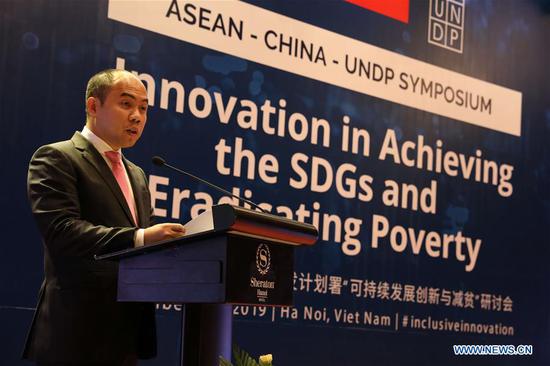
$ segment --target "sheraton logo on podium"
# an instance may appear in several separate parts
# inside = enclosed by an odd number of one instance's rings
[[[257,246],[255,259],[256,269],[260,277],[266,276],[269,272],[271,267],[271,252],[268,245],[263,243],[261,243]],[[269,277],[266,279],[258,279],[253,276],[250,279],[250,287],[256,289],[256,297],[259,303],[266,302],[270,295],[269,290],[275,290],[275,281],[271,281]]]
[[[266,275],[270,269],[271,261],[271,255],[269,247],[264,243],[258,245],[256,253],[256,267],[258,271],[261,275]]]

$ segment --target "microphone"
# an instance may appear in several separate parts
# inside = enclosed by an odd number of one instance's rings
[[[195,180],[205,184],[212,188],[213,188],[228,195],[238,199],[240,201],[248,204],[260,210],[265,213],[269,213],[268,212],[253,202],[247,199],[243,198],[228,191],[216,185],[194,175],[171,165],[167,163],[162,157],[158,156],[153,156],[152,161],[155,165],[160,166],[165,166],[169,168],[187,176]]]

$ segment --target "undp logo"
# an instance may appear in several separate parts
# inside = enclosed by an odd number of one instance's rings
[[[430,0],[428,36],[428,42],[462,54],[463,49],[464,27],[465,0]]]
[[[258,272],[262,275],[263,275],[267,274],[270,268],[271,262],[271,255],[269,247],[265,244],[264,245],[263,243],[258,245],[256,253],[256,265]]]

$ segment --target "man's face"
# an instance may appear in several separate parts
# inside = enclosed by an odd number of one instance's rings
[[[147,119],[147,108],[148,106],[146,90],[143,84],[135,77],[126,75],[122,75],[113,85],[107,95],[103,104],[98,98],[91,97],[92,101],[88,100],[88,113],[93,117],[90,128],[95,134],[109,144],[114,150],[133,146],[141,136]]]

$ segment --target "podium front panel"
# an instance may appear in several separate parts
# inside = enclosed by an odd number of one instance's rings
[[[190,242],[182,241],[182,245],[176,245],[156,251],[120,258],[117,300],[124,301],[171,303],[225,303],[263,305],[292,305],[293,295],[292,280],[293,274],[294,246],[238,234],[220,233],[221,234],[197,239]]]
[[[226,237],[220,236],[202,239],[182,245],[145,254],[121,259],[119,266],[118,293],[118,301],[158,302],[175,303],[225,303],[225,281],[224,264],[226,256]]]

